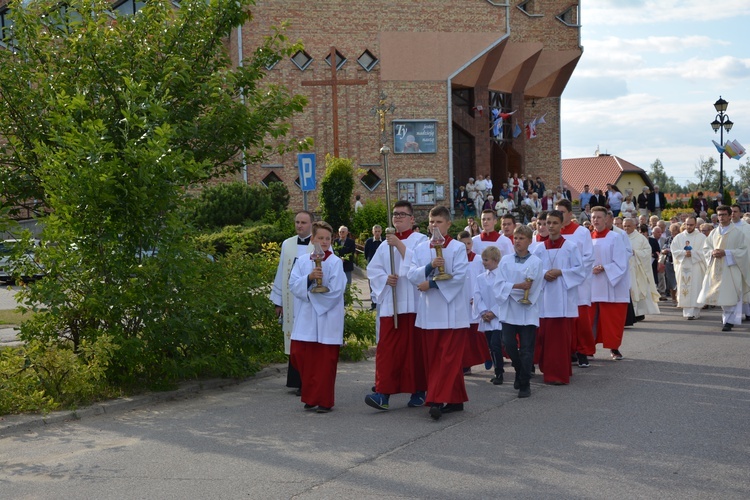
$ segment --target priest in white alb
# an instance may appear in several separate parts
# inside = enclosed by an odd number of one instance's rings
[[[699,303],[718,306],[722,306],[722,318],[723,326],[722,331],[731,331],[734,326],[741,323],[743,296],[750,293],[750,259],[748,253],[748,240],[743,231],[731,223],[731,208],[725,205],[721,205],[715,210],[720,224],[707,237],[702,250],[707,263],[707,270],[698,299]]]
[[[276,307],[276,313],[281,322],[284,339],[284,353],[290,355],[291,335],[294,323],[294,297],[289,288],[288,283],[293,266],[297,259],[312,252],[313,247],[310,242],[312,229],[313,217],[311,212],[303,210],[296,213],[294,218],[296,235],[283,241],[281,246],[280,259],[269,299]],[[301,379],[299,373],[290,361],[288,365],[286,386],[295,389],[294,393],[301,395]]]
[[[633,253],[629,260],[630,292],[637,321],[642,319],[647,314],[661,314],[658,306],[659,296],[654,279],[652,268],[652,250],[648,241],[636,228],[636,221],[632,218],[626,218],[623,222],[623,227],[627,234],[630,241]]]
[[[697,222],[695,217],[689,217],[685,223],[686,229],[673,238],[670,248],[673,259],[677,288],[676,294],[677,298],[677,307],[682,308],[684,318],[691,320],[699,319],[702,306],[698,302],[698,298],[706,271],[706,261],[703,254],[703,248],[706,236],[696,229]]]

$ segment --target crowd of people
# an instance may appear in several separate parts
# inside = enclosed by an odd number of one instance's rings
[[[600,343],[615,362],[625,358],[620,349],[626,327],[660,312],[659,302],[668,301],[682,309],[685,320],[696,320],[705,307],[722,307],[722,331],[729,331],[750,317],[750,215],[737,204],[716,206],[714,218],[700,217],[704,204],[695,203],[696,214],[661,221],[658,210],[665,206],[657,189],[646,195],[646,213],[636,213],[629,204],[630,195],[616,196],[616,186],[609,186],[605,204],[599,204],[600,190],[593,191],[578,222],[571,201],[564,196],[552,199],[529,223],[518,221],[513,213],[487,208],[459,234],[449,235],[452,222],[450,209],[438,205],[429,212],[429,235],[415,231],[414,209],[408,201],[396,201],[391,220],[395,231],[378,238],[378,245],[367,245],[367,273],[377,317],[376,382],[364,403],[380,411],[389,410],[392,395],[408,394],[407,407],[427,407],[432,420],[463,409],[468,397],[463,377],[479,364],[492,371],[489,381],[497,386],[505,383],[505,358],[510,359],[513,386],[521,399],[531,396],[530,381],[538,369],[547,385],[569,385],[574,365],[585,370]],[[347,280],[342,261],[330,251],[334,229],[303,211],[295,215],[296,236],[285,241],[271,299],[277,306],[284,327],[287,352],[290,356],[287,385],[298,391],[305,409],[326,413],[334,406],[334,385],[339,346],[343,343],[343,295]],[[324,256],[309,254],[313,243]],[[378,225],[372,231],[383,235]],[[321,283],[327,290],[318,294]]]

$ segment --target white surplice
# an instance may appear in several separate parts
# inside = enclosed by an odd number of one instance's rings
[[[490,271],[486,270],[481,274],[477,276],[474,290],[473,301],[473,306],[477,314],[480,314],[480,319],[478,327],[478,331],[484,332],[494,330],[501,330],[502,328],[499,317],[499,306],[494,295],[494,287],[498,273],[498,269]],[[488,311],[491,312],[496,316],[489,322],[482,319],[481,314]]]
[[[515,253],[502,258],[499,267],[493,291],[495,299],[498,304],[498,315],[501,322],[516,325],[532,325],[539,326],[539,298],[543,284],[542,264],[540,259],[532,254],[523,262],[516,262]],[[532,304],[523,304],[519,302],[524,296],[524,290],[512,288],[516,284],[524,281],[528,278],[533,280],[529,290],[528,299]]]
[[[308,284],[308,276],[312,271],[315,265],[310,256],[303,256],[296,261],[289,279],[289,287],[295,298],[295,319],[291,339],[297,341],[314,342],[331,345],[343,345],[344,318],[345,312],[343,295],[346,285],[346,276],[343,270],[343,263],[340,258],[332,254],[321,265],[323,272],[322,285],[328,287],[329,291],[322,293],[313,293],[309,290],[314,287],[316,283]]]
[[[468,268],[468,262],[465,244],[452,238],[446,247],[442,249],[442,254],[445,261],[445,272],[452,275],[451,279],[438,281],[434,281],[437,287],[424,292],[418,292],[416,327],[424,329],[457,329],[469,327],[469,304],[464,291],[464,282]],[[429,241],[425,241],[416,246],[413,252],[408,277],[410,282],[416,286],[426,280],[430,281],[432,275],[438,273],[436,268],[428,277],[425,273],[426,268],[436,256],[435,249],[430,247]]]
[[[553,281],[541,280],[543,285],[539,301],[539,317],[544,318],[578,318],[578,287],[584,282],[587,272],[583,265],[578,246],[573,242],[566,240],[559,249],[548,249],[543,245],[536,247],[534,255],[538,257],[542,264],[542,276],[551,269],[558,269],[562,270],[562,275]]]
[[[702,287],[698,300],[700,304],[732,307],[742,301],[744,295],[750,292],[750,257],[748,253],[748,241],[743,231],[731,224],[725,227],[720,226],[711,231],[703,246],[703,254],[707,264],[707,268]],[[726,251],[726,255],[722,258],[715,258],[711,255],[714,249],[722,249]]]
[[[597,274],[591,274],[591,302],[629,303],[630,299],[630,283],[628,267],[628,262],[632,249],[628,238],[609,230],[604,238],[592,238],[594,260],[593,267],[601,265],[604,267],[604,272]],[[624,243],[625,239],[628,243],[627,248]]]

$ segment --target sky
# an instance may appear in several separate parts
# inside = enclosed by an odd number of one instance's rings
[[[710,125],[717,115],[713,104],[721,97],[729,103],[726,112],[735,125],[723,138],[735,140],[750,148],[750,0],[723,0],[717,3],[706,0],[581,0],[580,10],[582,57],[562,96],[562,155],[563,159],[593,156],[596,150],[617,156],[649,171],[652,163],[658,158],[669,175],[682,185],[695,179],[694,171],[701,157],[718,159],[718,153],[711,140],[719,141],[719,133],[714,133]],[[724,156],[725,175],[733,175],[739,164],[747,161],[749,154],[738,161]]]

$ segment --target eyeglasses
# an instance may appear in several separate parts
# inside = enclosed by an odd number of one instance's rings
[[[408,217],[412,215],[412,214],[404,212],[393,212],[392,216],[395,218],[399,218]]]

